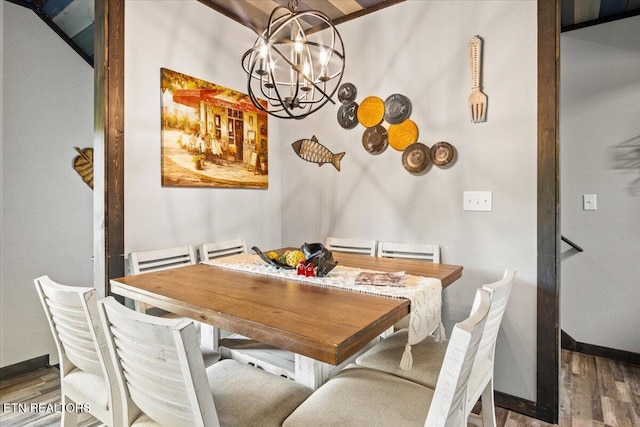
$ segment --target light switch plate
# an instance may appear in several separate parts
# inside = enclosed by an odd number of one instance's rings
[[[492,191],[463,191],[463,210],[468,211],[492,211]]]
[[[597,210],[597,198],[596,194],[584,194],[583,197],[583,210],[587,211],[592,210]]]

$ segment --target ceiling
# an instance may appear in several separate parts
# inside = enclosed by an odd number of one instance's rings
[[[88,0],[6,0],[32,10],[92,66],[93,64],[94,49],[93,42],[93,33],[95,16],[94,1]],[[640,14],[640,0],[561,0],[561,13],[562,31],[568,31]],[[287,6],[289,0],[198,0],[199,2],[260,33],[266,27],[270,13],[277,6]],[[298,0],[297,11],[315,9],[325,13],[336,25],[405,1],[406,0]],[[312,27],[315,23],[309,22],[307,26]]]

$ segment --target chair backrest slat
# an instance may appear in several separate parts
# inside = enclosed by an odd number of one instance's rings
[[[238,254],[246,254],[247,252],[245,242],[243,238],[239,238],[230,240],[204,243],[199,247],[199,258],[201,262],[220,257]]]
[[[515,271],[506,270],[502,279],[494,283],[485,285],[482,288],[486,290],[490,295],[491,303],[491,307],[488,315],[483,334],[476,357],[477,363],[482,363],[486,358],[493,362],[497,337],[504,313],[509,299],[515,276]]]
[[[128,256],[129,271],[131,275],[136,275],[142,273],[154,271],[158,271],[181,266],[192,265],[197,262],[195,252],[193,246],[189,245],[154,250],[131,252]]]
[[[376,240],[355,239],[332,237],[327,237],[325,243],[325,247],[330,250],[335,252],[356,253],[375,256],[376,252]]]
[[[446,351],[425,425],[425,427],[466,425],[466,402],[468,383],[489,310],[490,301],[488,291],[481,289],[477,289],[475,308],[470,317],[454,326]]]
[[[377,257],[384,257],[414,259],[430,261],[434,263],[440,263],[440,246],[437,245],[425,244],[403,243],[387,242],[378,242]]]
[[[99,302],[100,315],[108,338],[109,349],[113,358],[117,362],[116,371],[119,381],[126,392],[125,419],[131,422],[142,412],[162,425],[219,426],[213,400],[205,373],[194,324],[190,321],[177,319],[167,319],[147,315],[128,309],[111,297]]]

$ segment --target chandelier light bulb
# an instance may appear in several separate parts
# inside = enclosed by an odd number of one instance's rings
[[[325,66],[328,64],[329,60],[329,55],[327,51],[323,49],[320,50],[319,59],[321,65]]]
[[[303,47],[302,39],[299,34],[296,37],[294,45],[294,48],[295,52],[299,54],[302,53]]]
[[[259,49],[259,55],[261,59],[267,58],[266,57],[269,51],[268,47],[263,42]]]
[[[311,87],[309,86],[307,81],[309,80],[310,72],[310,66],[308,62],[305,62],[302,69],[302,74],[303,84],[301,88],[302,91],[307,92],[311,90]]]

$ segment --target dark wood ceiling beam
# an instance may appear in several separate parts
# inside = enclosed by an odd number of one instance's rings
[[[33,7],[33,3],[22,0],[7,0],[8,2],[30,9],[34,8]]]
[[[360,11],[349,14],[337,19],[333,20],[334,25],[336,25],[352,20],[383,9],[403,2],[406,0],[387,0],[368,7]]]
[[[197,0],[202,4],[243,25],[254,31],[256,34],[260,34],[264,29],[268,20],[268,15],[264,18],[261,17],[261,11],[247,3],[247,4],[242,3],[240,7],[234,8],[233,10],[228,7],[226,7],[211,0]],[[264,20],[264,25],[259,24]],[[240,5],[240,2],[235,3]]]
[[[600,24],[611,22],[618,20],[636,16],[640,15],[640,9],[636,9],[634,10],[630,10],[626,12],[597,19],[569,25],[563,25],[562,32],[566,32]]]
[[[266,27],[269,14],[245,2],[233,2],[218,0],[197,0],[202,4],[251,29],[258,34],[262,33]],[[364,3],[370,5],[358,11],[347,15],[343,15],[331,4],[327,2],[327,8],[334,9],[333,15],[327,14],[326,8],[321,10],[330,17],[334,25],[346,22],[397,4],[404,2],[406,0],[387,0],[383,1],[375,0],[376,2]],[[326,28],[326,25],[317,25],[304,31],[310,34]],[[300,10],[305,10],[316,3],[309,1],[300,0],[300,4],[305,7]],[[289,0],[274,0],[274,4],[286,5]],[[229,2],[229,6],[224,5]]]

